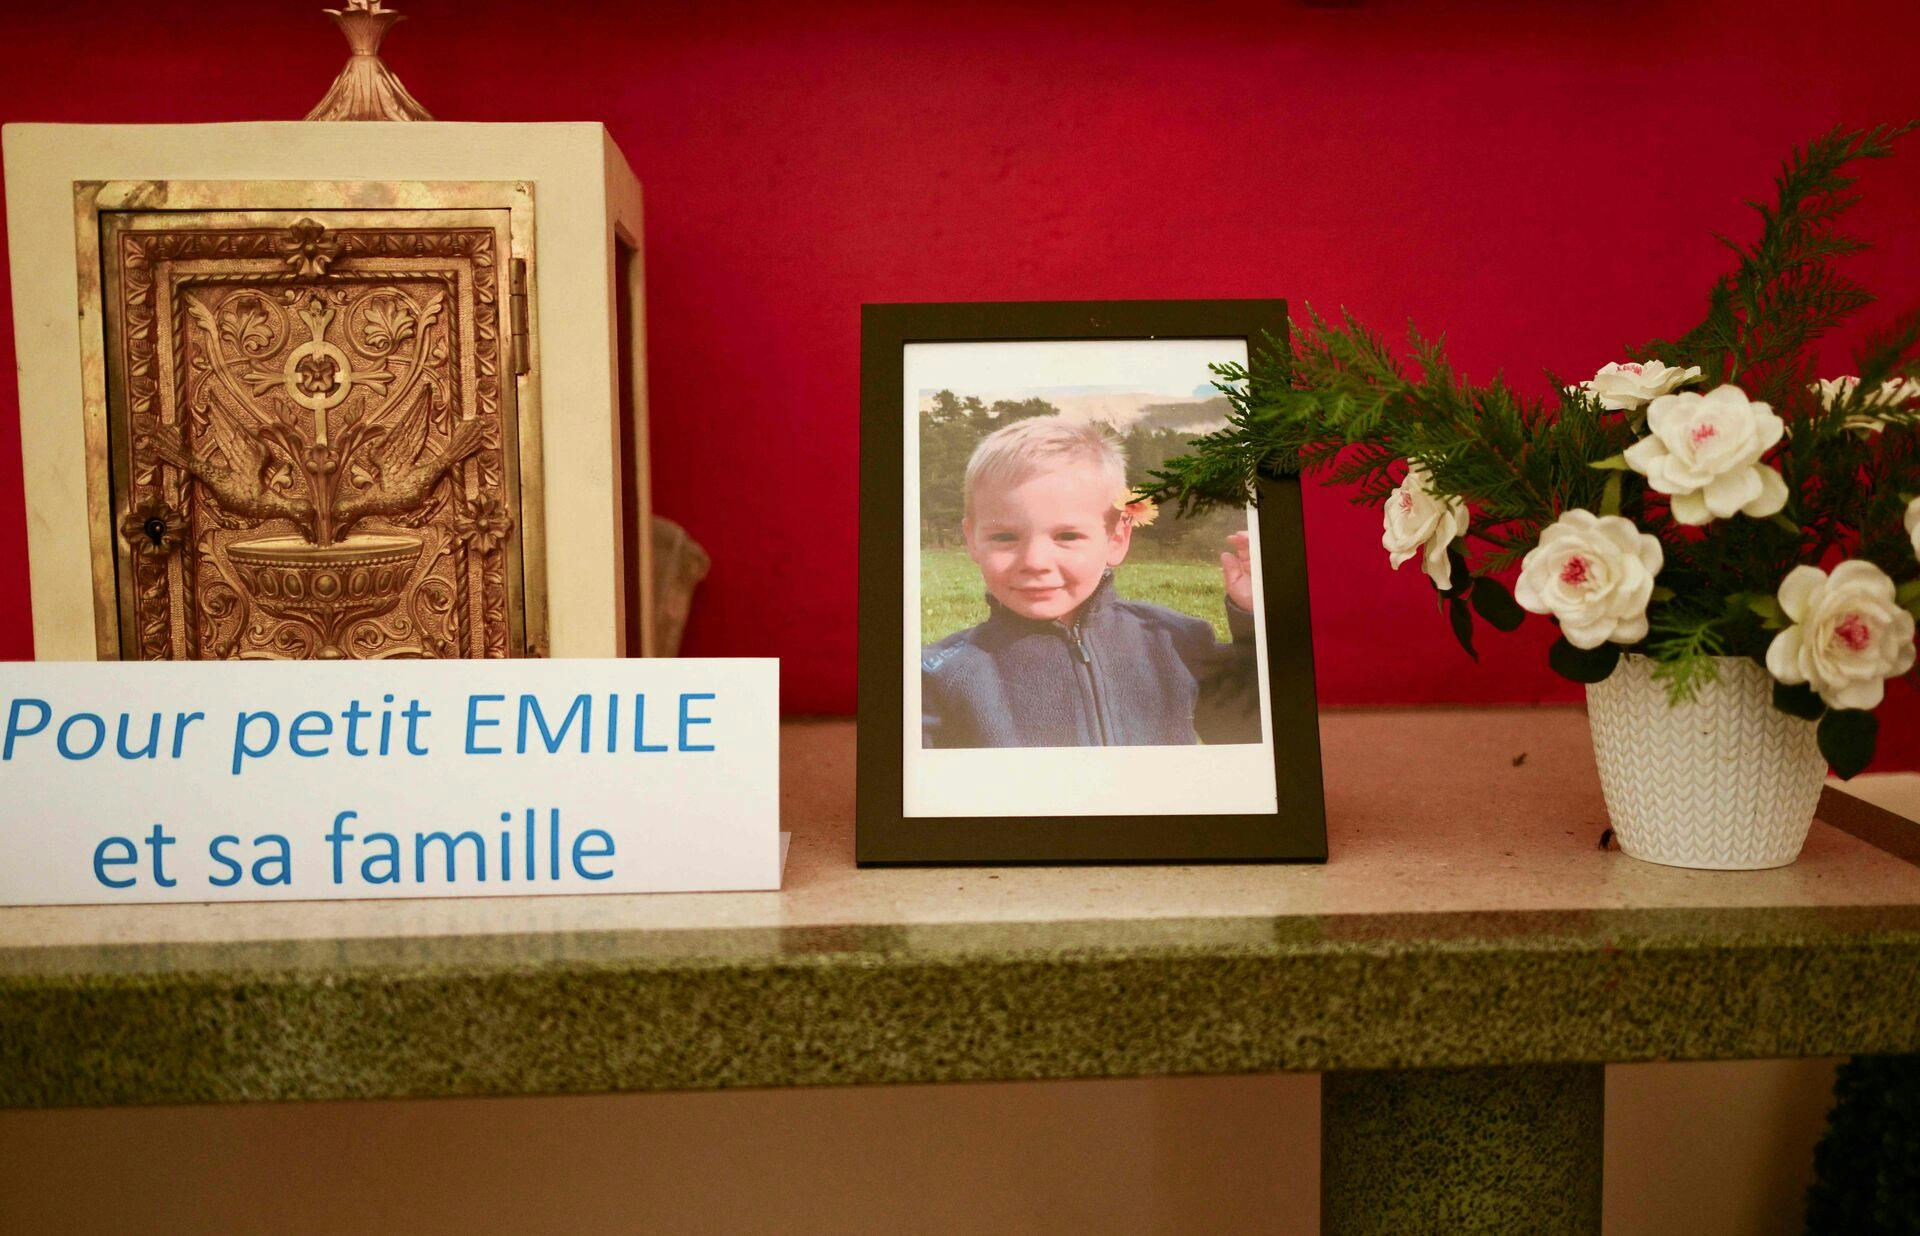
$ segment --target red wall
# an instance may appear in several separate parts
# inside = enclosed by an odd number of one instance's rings
[[[606,120],[644,183],[657,504],[711,549],[718,564],[695,610],[689,653],[780,655],[790,711],[850,711],[854,705],[858,304],[884,300],[1271,296],[1349,308],[1388,329],[1410,318],[1445,331],[1469,374],[1588,373],[1630,340],[1684,329],[1724,261],[1709,233],[1749,228],[1741,200],[1762,194],[1783,151],[1837,121],[1867,123],[1920,112],[1911,50],[1920,43],[1920,6],[1877,3],[1396,2],[1134,5],[554,4],[396,0],[413,18],[392,36],[387,59],[435,114],[454,120]],[[323,92],[343,53],[315,3],[210,0],[169,6],[109,0],[84,6],[8,6],[0,16],[0,120],[111,122],[296,118]],[[1454,648],[1418,575],[1387,571],[1375,516],[1320,491],[1309,496],[1315,634],[1322,700],[1334,704],[1575,698],[1541,663],[1549,627],[1486,640],[1480,668]],[[1902,307],[1920,302],[1920,138],[1899,161],[1870,171],[1858,226],[1882,245],[1857,270]],[[0,657],[31,655],[15,390],[0,387]],[[1890,755],[1920,767],[1920,705],[1907,685],[1883,717]],[[10,319],[0,307],[0,355],[11,358]]]

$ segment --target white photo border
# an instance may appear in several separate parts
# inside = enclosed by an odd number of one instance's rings
[[[950,388],[960,395],[979,391],[1097,384],[1147,391],[1170,371],[1189,374],[1186,387],[1207,380],[1209,363],[1249,363],[1245,338],[1164,338],[1128,340],[919,341],[904,347],[902,391],[902,709],[903,815],[909,818],[965,816],[1030,817],[1184,814],[1272,814],[1278,805],[1258,522],[1248,506],[1260,707],[1260,742],[1221,745],[938,749],[922,748],[922,731],[919,405],[922,391]]]

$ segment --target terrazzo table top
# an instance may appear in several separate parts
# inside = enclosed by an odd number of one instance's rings
[[[850,721],[790,722],[783,735],[783,824],[794,836],[782,893],[0,909],[0,1105],[19,1106],[489,1094],[1804,1055],[1920,1050],[1920,824],[1832,795],[1799,863],[1767,873],[1706,873],[1651,866],[1598,847],[1605,817],[1582,712],[1551,709],[1336,712],[1322,720],[1331,861],[1324,865],[856,869],[853,865],[853,728]]]

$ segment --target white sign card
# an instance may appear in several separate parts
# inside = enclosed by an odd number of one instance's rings
[[[329,899],[778,889],[780,880],[778,666],[773,659],[18,663],[0,665],[0,905]]]

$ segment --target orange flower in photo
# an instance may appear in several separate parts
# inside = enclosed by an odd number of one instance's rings
[[[1115,509],[1120,511],[1133,527],[1138,528],[1149,526],[1157,519],[1159,511],[1157,504],[1149,497],[1131,490],[1122,494],[1114,503]]]

